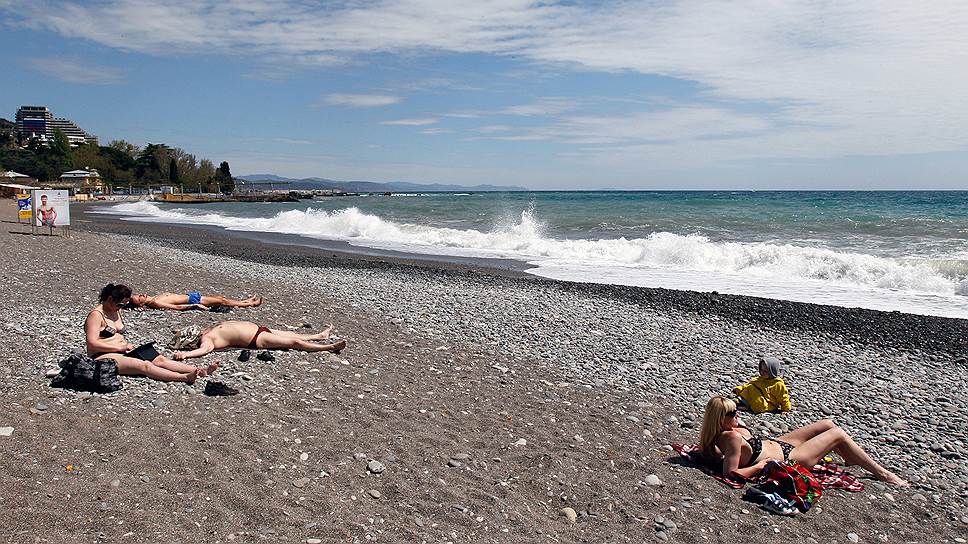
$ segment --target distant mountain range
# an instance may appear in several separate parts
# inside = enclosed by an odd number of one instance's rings
[[[500,186],[487,184],[472,186],[466,186],[434,183],[430,184],[424,184],[405,182],[395,182],[341,181],[315,177],[296,179],[283,177],[271,174],[253,174],[236,177],[245,181],[256,182],[270,181],[275,182],[288,182],[293,190],[309,190],[318,189],[327,190],[338,189],[349,192],[439,192],[472,191],[480,192],[497,191],[528,191],[527,188],[515,186]]]

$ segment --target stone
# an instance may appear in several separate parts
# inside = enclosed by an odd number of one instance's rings
[[[527,445],[527,440],[522,438],[519,439],[510,445],[518,447]]]
[[[669,540],[669,538],[667,534],[664,530],[660,530],[656,532],[656,536],[659,541],[665,542]]]
[[[322,544],[323,540],[316,538],[307,538],[305,541],[306,544]]]
[[[311,479],[303,477],[305,478],[300,478],[293,481],[292,485],[297,488],[302,488],[307,484],[308,484],[310,480]]]
[[[463,465],[460,461],[453,459],[452,459],[448,461],[447,465],[453,468],[459,468],[463,466]]]
[[[379,474],[384,472],[385,468],[384,464],[376,460],[372,460],[368,462],[366,467],[368,471],[374,474]]]
[[[647,485],[652,486],[658,486],[662,485],[662,483],[658,476],[654,474],[649,474],[644,481]]]
[[[299,457],[301,461],[307,461],[309,457],[309,454],[305,452],[302,452]]]
[[[859,536],[855,533],[852,532],[847,534],[847,536],[848,540],[854,543],[860,542],[858,541],[860,540]]]
[[[575,510],[570,507],[565,507],[560,510],[560,513],[566,518],[568,522],[572,524],[576,523],[577,519],[577,514]]]
[[[110,486],[115,488],[119,487],[121,483],[119,479],[114,479],[110,482]]]
[[[8,426],[3,426],[5,427],[0,427],[0,437],[8,437],[12,435],[14,431],[14,427]]]
[[[56,376],[60,373],[60,368],[49,368],[45,373],[46,377],[48,378],[52,378]]]
[[[381,492],[375,489],[370,489],[368,492],[369,496],[370,496],[375,499],[378,499],[382,497]]]

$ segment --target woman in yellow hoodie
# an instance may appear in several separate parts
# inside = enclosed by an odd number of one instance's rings
[[[736,387],[733,391],[750,410],[755,413],[768,412],[788,412],[792,410],[790,398],[787,388],[783,380],[779,376],[781,364],[778,359],[771,357],[764,357],[759,360],[759,375],[745,384]]]

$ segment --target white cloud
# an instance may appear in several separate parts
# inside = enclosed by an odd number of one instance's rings
[[[310,140],[299,139],[281,138],[274,138],[273,141],[292,145],[313,145],[317,143],[317,142]]]
[[[65,82],[79,84],[106,85],[120,84],[125,82],[124,73],[119,69],[95,64],[72,58],[52,57],[48,58],[31,58],[25,59],[26,64],[36,71]]]
[[[445,134],[449,134],[455,132],[451,129],[439,128],[428,128],[430,129],[425,129],[421,131],[422,134],[433,135]]]
[[[323,96],[321,102],[326,105],[337,106],[360,108],[381,107],[400,103],[403,99],[397,96],[385,95],[359,94],[328,94]]]
[[[411,126],[424,126],[434,124],[438,122],[438,118],[410,118],[406,119],[400,119],[384,121],[379,124],[386,125]]]
[[[759,110],[736,116],[770,125],[771,133],[709,144],[709,149],[726,148],[746,156],[837,156],[868,153],[883,154],[918,153],[959,149],[968,144],[968,6],[961,0],[824,2],[810,0],[742,5],[718,0],[659,3],[646,0],[582,4],[507,0],[484,2],[465,0],[359,0],[321,7],[294,0],[251,1],[177,0],[154,4],[143,0],[110,0],[97,3],[29,0],[4,2],[8,21],[122,49],[162,55],[184,52],[221,53],[304,66],[359,60],[373,53],[416,55],[441,52],[511,56],[558,70],[588,70],[656,75],[694,82],[707,98],[736,105],[736,111]],[[556,129],[565,132],[580,125],[596,133],[589,141],[626,141],[637,129],[624,122],[610,132],[590,119],[570,119]],[[370,95],[329,95],[348,98],[332,105],[372,107],[399,103],[399,97],[363,98]],[[570,110],[541,110],[532,104],[506,109],[508,115],[559,115]],[[679,134],[697,133],[694,118],[677,122],[659,119]],[[672,108],[669,113],[689,114],[693,110]]]

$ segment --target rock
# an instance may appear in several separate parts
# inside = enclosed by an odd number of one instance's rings
[[[119,487],[121,483],[119,479],[114,479],[110,482],[110,486],[115,488]]]
[[[316,538],[307,538],[305,541],[306,544],[322,544],[323,540]]]
[[[664,530],[660,530],[656,532],[656,536],[658,540],[665,542],[669,540],[669,538],[667,534]]]
[[[465,461],[470,460],[470,455],[465,453],[457,453],[459,454],[452,455],[451,458],[452,459],[459,461]]]
[[[141,478],[142,481],[146,483],[150,481],[150,477],[147,475],[142,475]]]
[[[569,523],[574,524],[577,520],[577,513],[573,508],[569,507],[565,507],[560,510],[561,514],[567,519]]]
[[[354,455],[354,459],[358,461],[366,459],[367,455],[364,453],[355,453]]]
[[[459,461],[454,459],[450,459],[447,464],[449,466],[453,468],[459,468],[463,466],[463,464]]]
[[[48,378],[52,378],[56,376],[60,373],[60,368],[54,367],[56,368],[49,368],[45,373],[46,377]]]
[[[385,468],[384,464],[376,460],[372,460],[368,462],[366,467],[368,471],[374,474],[379,474],[384,472]]]
[[[644,481],[647,485],[652,486],[661,486],[662,483],[658,476],[654,474],[649,474]]]
[[[0,427],[0,437],[8,437],[12,435],[14,431],[14,427],[4,426],[6,427]]]
[[[377,499],[381,498],[382,494],[381,496],[381,492],[375,489],[369,489],[368,493],[372,498]]]
[[[301,461],[307,461],[309,457],[309,454],[305,452],[302,452],[299,457]]]
[[[854,543],[855,543],[859,542],[860,538],[859,537],[856,533],[847,533],[847,536],[848,540]]]
[[[303,477],[305,478],[300,478],[293,481],[292,485],[297,488],[302,488],[307,484],[308,484],[310,480],[311,479]]]
[[[519,439],[510,445],[518,447],[527,445],[527,440],[522,438]]]

